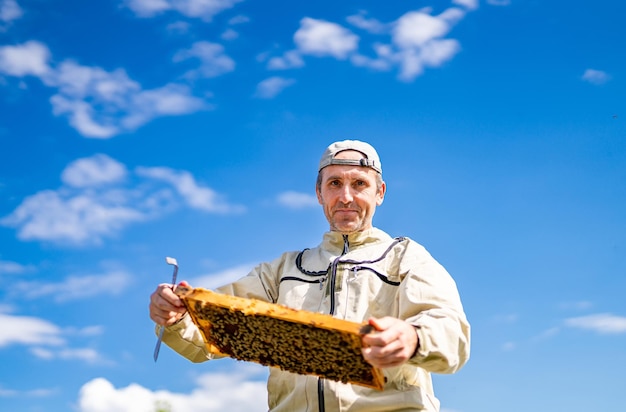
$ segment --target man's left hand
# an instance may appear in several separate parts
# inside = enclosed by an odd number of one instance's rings
[[[385,368],[400,366],[411,358],[415,352],[418,344],[418,338],[416,332],[415,327],[404,321],[393,317],[385,317],[378,319],[374,318],[370,318],[368,322],[376,331],[362,336],[362,352],[365,360],[369,363],[376,367]]]

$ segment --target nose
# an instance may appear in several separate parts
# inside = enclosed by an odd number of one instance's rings
[[[348,204],[352,203],[353,199],[352,190],[350,186],[349,185],[345,185],[341,191],[339,199],[343,204]]]

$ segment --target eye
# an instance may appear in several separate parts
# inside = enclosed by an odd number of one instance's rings
[[[340,181],[336,179],[329,181],[329,185],[332,186],[338,186],[340,185]]]

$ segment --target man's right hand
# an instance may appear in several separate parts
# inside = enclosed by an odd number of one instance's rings
[[[159,285],[155,291],[151,294],[150,299],[149,310],[150,318],[156,323],[163,326],[171,326],[180,320],[186,314],[186,309],[181,299],[174,293],[172,284],[163,283]],[[183,281],[178,285],[189,286],[187,282]]]

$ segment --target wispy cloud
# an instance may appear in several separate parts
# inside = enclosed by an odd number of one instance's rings
[[[219,373],[205,374],[196,378],[195,385],[190,393],[174,393],[164,390],[152,391],[137,384],[132,384],[126,387],[116,388],[105,378],[97,378],[85,383],[81,389],[77,403],[79,412],[97,412],[105,410],[114,410],[118,412],[132,412],[142,410],[154,410],[155,405],[168,405],[172,410],[181,411],[195,411],[210,412],[227,410],[233,412],[259,412],[267,410],[266,403],[258,400],[267,398],[266,384],[262,379],[267,373],[260,365],[248,364],[238,364],[228,373]]]
[[[29,350],[36,358],[47,360],[78,360],[90,364],[111,364],[113,363],[103,358],[95,349],[89,348],[65,348],[61,349],[51,348],[34,347]]]
[[[86,299],[101,295],[119,295],[131,282],[131,275],[123,271],[118,270],[100,274],[85,274],[70,276],[59,282],[29,281],[24,281],[15,283],[12,289],[13,293],[19,293],[22,298],[31,299],[46,297],[53,297],[55,301],[61,302]]]
[[[310,194],[298,192],[291,191],[287,191],[278,195],[277,200],[279,204],[288,208],[295,209],[299,209],[319,206],[319,204],[316,196]]]
[[[200,78],[209,78],[216,77],[235,70],[235,61],[225,54],[223,45],[206,41],[200,41],[193,44],[191,48],[179,51],[174,56],[174,62],[179,62],[191,59],[199,59],[201,63],[199,68],[187,72],[184,76],[191,79]]]
[[[65,343],[65,339],[62,336],[62,331],[60,327],[46,320],[34,317],[22,316],[16,316],[0,313],[0,324],[3,326],[0,329],[0,348],[13,344],[32,345],[61,345]]]
[[[233,282],[247,275],[256,265],[256,263],[251,263],[247,264],[243,264],[217,272],[198,276],[188,279],[189,284],[195,287],[200,287],[210,289],[214,289]]]
[[[8,24],[22,17],[23,11],[19,5],[15,0],[0,0],[0,32],[5,31]]]
[[[574,302],[564,302],[558,305],[560,309],[567,310],[587,310],[593,307],[593,303],[589,301],[576,301]]]
[[[271,99],[275,97],[279,94],[286,88],[294,84],[295,83],[295,79],[279,77],[280,76],[273,76],[262,81],[257,85],[255,94],[253,95],[257,98],[262,99]]]
[[[474,10],[478,8],[479,6],[479,0],[453,0],[452,3],[466,8],[469,10]]]
[[[119,134],[132,131],[157,117],[187,114],[211,108],[201,99],[193,96],[187,85],[171,83],[155,89],[144,90],[139,83],[129,78],[122,68],[110,72],[98,67],[81,65],[71,60],[65,60],[53,68],[50,64],[51,54],[46,45],[36,41],[30,41],[20,45],[0,47],[0,74],[18,77],[33,76],[39,78],[45,85],[57,90],[50,100],[54,114],[67,117],[71,126],[83,136],[93,138],[109,138]]]
[[[353,15],[347,17],[346,19],[349,23],[358,28],[374,34],[383,34],[389,31],[389,25],[381,22],[377,19],[371,18],[366,17],[366,13],[362,10],[360,13]]]
[[[603,334],[619,334],[626,333],[626,317],[617,316],[607,313],[603,314],[598,314],[572,318],[570,318],[565,321],[565,325],[570,327],[594,331]]]
[[[5,274],[19,274],[33,271],[35,268],[31,265],[23,265],[19,263],[10,261],[0,260],[0,275]]]
[[[179,171],[164,167],[139,167],[135,170],[138,176],[154,179],[166,182],[172,185],[176,191],[189,207],[207,212],[222,213],[239,213],[245,210],[242,206],[229,204],[216,192],[210,188],[199,185],[191,174],[186,171]]]
[[[69,164],[61,174],[63,184],[58,190],[43,190],[25,198],[11,214],[0,219],[0,225],[18,229],[18,238],[25,240],[40,240],[79,245],[88,244],[99,244],[104,237],[114,236],[130,224],[146,221],[178,208],[182,205],[205,212],[214,213],[239,213],[245,210],[242,206],[228,203],[221,194],[197,182],[190,172],[159,167],[138,167],[132,173],[121,163],[103,154],[97,154],[91,157],[79,159]]]
[[[496,6],[507,6],[511,4],[511,0],[487,0],[487,4],[493,5]]]
[[[595,85],[602,85],[606,83],[610,80],[610,76],[606,72],[598,70],[592,69],[587,69],[583,74],[581,78],[585,81]]]
[[[233,7],[234,5],[243,0],[126,0],[126,5],[140,17],[152,17],[161,13],[169,11],[177,12],[185,16],[193,18],[199,18],[205,21],[210,21],[217,14],[225,10]]]
[[[23,391],[21,390],[8,389],[3,387],[0,384],[0,398],[15,398],[19,397],[23,399],[29,398],[46,397],[52,396],[59,391],[56,389],[50,389],[42,388]]]
[[[102,334],[102,328],[98,326],[89,326],[81,329],[71,328],[63,329],[47,320],[35,317],[10,315],[0,312],[0,323],[2,327],[0,331],[0,348],[15,345],[26,346],[33,355],[41,359],[78,360],[88,363],[111,364],[93,348],[72,348],[68,346],[68,337],[77,338]],[[11,396],[12,392],[3,393],[0,387],[0,396]],[[43,396],[48,394],[48,390],[43,390],[40,395]]]
[[[305,64],[300,52],[296,50],[289,50],[281,56],[277,57],[273,57],[268,60],[267,67],[270,70],[283,70],[301,67]]]

